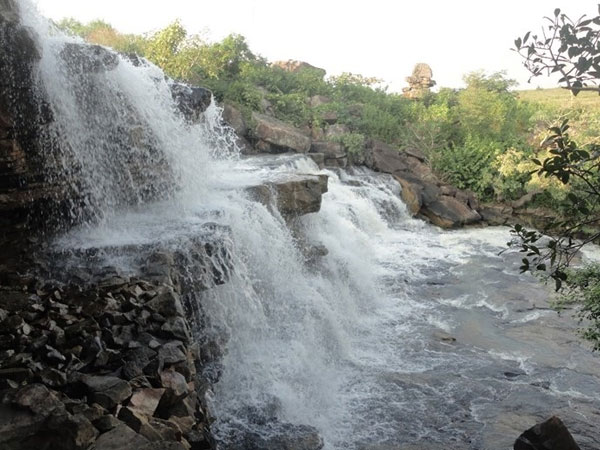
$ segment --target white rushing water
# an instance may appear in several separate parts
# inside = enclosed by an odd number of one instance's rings
[[[600,363],[573,337],[574,324],[547,309],[548,292],[535,280],[517,274],[512,255],[497,255],[509,238],[505,227],[444,232],[410,217],[399,198],[400,187],[393,179],[364,170],[322,171],[304,156],[281,156],[265,161],[237,158],[229,130],[220,125],[220,111],[213,103],[200,124],[190,125],[178,114],[166,79],[157,67],[147,64],[138,67],[122,56],[114,69],[84,76],[73,71],[61,55],[66,44],[77,42],[54,31],[27,1],[22,8],[24,23],[37,31],[43,54],[38,73],[55,115],[54,133],[69,150],[61,163],[77,182],[72,189],[84,193],[94,220],[59,240],[61,246],[97,247],[159,242],[190,231],[208,221],[230,226],[236,268],[228,282],[205,293],[203,306],[214,327],[228,335],[222,373],[210,399],[219,438],[246,431],[268,434],[270,428],[249,416],[265,415],[287,423],[313,425],[324,439],[326,449],[349,449],[428,448],[509,448],[517,431],[532,425],[531,420],[570,410],[591,422],[598,407]],[[321,210],[288,224],[275,212],[248,197],[244,187],[296,173],[329,175],[329,191],[323,197]],[[309,262],[304,248],[326,248],[327,254]],[[149,166],[163,166],[163,172],[139,176]]]

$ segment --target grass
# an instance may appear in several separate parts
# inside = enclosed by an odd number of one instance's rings
[[[554,88],[552,89],[538,89],[518,91],[519,99],[535,103],[539,103],[556,108],[575,107],[579,107],[588,109],[596,109],[600,110],[600,94],[593,92],[580,92],[577,96],[573,96],[570,91],[560,88]]]

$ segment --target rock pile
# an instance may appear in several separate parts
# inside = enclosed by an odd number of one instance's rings
[[[436,83],[432,78],[432,71],[429,65],[424,63],[417,63],[414,68],[411,76],[407,77],[406,80],[410,86],[403,88],[403,95],[408,98],[414,99],[423,97]]]
[[[171,283],[154,283],[135,278],[127,279],[111,276],[86,289],[74,286],[37,285],[36,279],[22,279],[23,286],[0,287],[0,398],[0,448],[11,450],[36,448],[85,449],[94,444],[96,450],[145,449],[211,449],[208,433],[208,416],[203,402],[206,386],[199,383],[196,366],[203,358],[200,344],[193,342],[178,286]]]

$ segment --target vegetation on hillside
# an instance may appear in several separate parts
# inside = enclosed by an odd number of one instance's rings
[[[537,203],[559,210],[567,195],[563,186],[530,174],[533,168],[530,161],[537,151],[537,143],[547,125],[560,117],[570,116],[577,133],[597,134],[595,128],[600,128],[600,112],[574,106],[566,108],[525,100],[513,90],[514,82],[501,73],[487,74],[480,72],[468,74],[464,77],[466,88],[458,90],[443,88],[418,100],[410,100],[383,87],[380,80],[348,73],[324,79],[321,71],[308,68],[297,72],[284,70],[252,52],[243,36],[231,35],[218,42],[208,42],[198,35],[189,35],[178,21],[155,33],[147,35],[122,34],[105,22],[95,21],[84,25],[70,18],[58,23],[59,27],[94,43],[109,46],[123,53],[138,53],[161,67],[173,78],[210,87],[218,100],[236,104],[249,119],[252,111],[268,112],[294,125],[318,130],[325,127],[325,116],[335,113],[338,123],[347,126],[347,133],[333,138],[343,143],[359,160],[364,142],[368,139],[377,139],[401,148],[414,147],[423,150],[440,176],[460,188],[473,190],[482,200],[514,200],[530,191],[554,185]],[[311,105],[309,98],[317,95],[326,97],[329,102]]]

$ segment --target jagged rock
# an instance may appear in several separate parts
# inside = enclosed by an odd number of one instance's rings
[[[186,360],[186,356],[182,349],[183,349],[183,344],[178,341],[174,341],[165,344],[158,350],[159,360],[164,364],[172,365]]]
[[[44,416],[48,416],[56,411],[62,410],[65,407],[54,393],[44,386],[40,384],[30,384],[15,392],[12,402],[13,404],[31,411],[32,413]]]
[[[212,100],[212,92],[206,88],[195,86],[191,86],[183,83],[172,81],[169,86],[171,91],[171,94],[179,110],[188,121],[193,122],[199,121],[202,116],[202,114],[208,107]]]
[[[166,370],[160,373],[160,379],[162,387],[166,389],[166,391],[161,399],[161,403],[167,403],[171,405],[175,403],[178,400],[188,395],[189,393],[189,388],[184,376],[175,370]]]
[[[257,113],[253,113],[252,118],[255,123],[254,134],[258,139],[270,145],[269,149],[273,152],[292,151],[299,153],[307,153],[311,145],[311,138],[300,130],[292,126],[272,117]]]
[[[74,43],[66,43],[62,49],[60,55],[69,70],[79,73],[97,73],[113,70],[119,65],[119,59],[117,54],[100,45],[94,45]]]
[[[140,450],[150,443],[145,437],[144,437],[134,431],[125,424],[120,424],[111,430],[101,435],[96,441],[93,447],[93,450],[131,450],[133,449]]]
[[[516,441],[514,445],[514,450],[581,450],[575,441],[567,428],[558,417],[554,416],[549,419],[536,425],[523,433]]]
[[[132,395],[132,389],[128,382],[117,377],[109,376],[97,376],[87,375],[82,378],[82,382],[90,392],[92,400],[107,409],[111,409]]]
[[[129,401],[129,408],[134,411],[142,414],[147,417],[151,417],[153,416],[162,397],[165,391],[163,388],[148,388],[136,390]]]
[[[123,356],[124,365],[122,374],[127,380],[131,380],[144,374],[146,367],[148,367],[152,359],[157,356],[157,352],[147,347],[143,346],[142,347],[136,348],[129,351]]]
[[[165,338],[172,339],[178,339],[187,344],[191,341],[191,332],[188,324],[186,320],[182,317],[174,317],[166,320],[164,324],[161,326],[161,330],[162,334]]]
[[[48,429],[55,432],[58,436],[60,448],[66,450],[86,450],[98,435],[98,431],[86,417],[81,414],[72,415],[67,413],[53,415],[49,420],[47,424]]]
[[[113,429],[123,423],[114,416],[110,414],[106,414],[94,421],[93,420],[93,424],[100,432],[104,433]]]
[[[36,414],[23,410],[18,410],[6,405],[0,404],[0,448],[8,450],[27,450],[27,446],[32,436],[37,435],[43,427],[46,421],[46,416]]]
[[[184,316],[184,310],[179,295],[171,289],[166,289],[151,300],[145,304],[147,307],[154,312],[158,313],[165,317]]]

